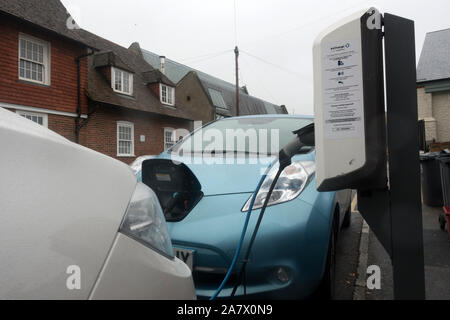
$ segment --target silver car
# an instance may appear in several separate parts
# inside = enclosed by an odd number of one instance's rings
[[[128,166],[116,160],[73,143],[43,127],[4,109],[0,108],[0,267],[0,299],[195,299],[195,292],[190,269],[180,260],[175,257],[163,214],[156,196],[150,188],[138,182]]]

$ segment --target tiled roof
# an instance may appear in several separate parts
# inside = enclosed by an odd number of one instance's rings
[[[417,83],[426,82],[446,79],[450,79],[450,29],[443,30],[427,33],[417,69]]]
[[[36,25],[70,39],[84,44],[83,39],[73,30],[73,20],[62,3],[58,0],[0,0],[0,11],[7,14]]]
[[[221,115],[232,116],[236,116],[236,102],[235,85],[215,77],[182,64],[166,58],[165,61],[165,73],[168,78],[176,84],[189,72],[194,71],[197,75],[210,99],[216,107],[216,112]],[[282,114],[287,113],[286,109],[271,103],[249,95],[244,88],[240,88],[240,115],[265,114],[277,113]],[[155,68],[160,68],[160,60],[159,55],[142,48],[142,56],[147,62]],[[227,108],[223,108],[221,101],[216,92],[219,92]]]
[[[89,57],[88,72],[88,86],[87,93],[90,99],[99,102],[127,108],[169,116],[183,119],[194,120],[185,106],[177,101],[175,107],[170,107],[163,105],[153,91],[146,85],[149,83],[148,74],[161,73],[147,63],[141,56],[130,50],[87,31],[80,28],[77,33],[87,44],[101,51],[94,56],[103,55],[108,56],[112,54],[115,56],[114,61],[118,61],[122,64],[126,65],[126,69],[134,73],[134,82],[133,96],[123,95],[113,91],[110,83],[95,65],[93,61],[94,57]]]

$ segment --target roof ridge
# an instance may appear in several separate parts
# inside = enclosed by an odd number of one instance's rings
[[[178,65],[188,68],[192,71],[199,73],[202,73],[215,79],[226,83],[232,86],[234,86],[234,84],[222,79],[210,74],[200,70],[194,68],[182,63],[178,62],[166,57],[166,61],[169,61]],[[150,51],[142,48],[140,49],[148,53],[153,54],[157,56],[161,56],[156,53]],[[240,88],[242,89],[241,86]],[[249,96],[251,96],[250,94]]]
[[[93,36],[109,43],[113,45],[113,46],[117,46],[123,49],[127,50],[129,49],[117,43],[107,39],[99,35],[85,29],[83,28],[77,29],[79,30],[88,33]],[[99,49],[98,47],[97,49]]]
[[[446,28],[438,30],[427,32],[427,34],[435,33],[439,32],[448,31],[450,30],[450,26],[449,28]]]

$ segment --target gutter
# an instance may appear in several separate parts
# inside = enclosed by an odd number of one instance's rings
[[[81,59],[85,58],[94,54],[94,50],[90,50],[92,51],[77,57],[76,56],[75,62],[77,65],[77,106],[76,113],[77,115],[75,119],[75,141],[78,145],[79,141],[79,137],[81,128],[88,122],[89,118],[89,116],[85,119],[81,121],[82,114],[81,107],[81,64],[80,66]]]

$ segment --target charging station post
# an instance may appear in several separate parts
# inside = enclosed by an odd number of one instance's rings
[[[394,292],[395,299],[425,299],[424,261],[418,136],[414,21],[386,13],[383,17],[375,8],[366,11],[350,16],[326,30],[317,38],[314,48],[315,93],[317,172],[317,186],[319,191],[331,191],[350,188],[357,190],[358,209],[390,256],[393,264]],[[385,55],[387,118],[384,106],[384,89],[382,39],[384,35]]]
[[[389,14],[384,14],[386,71],[388,148],[389,152],[389,168],[392,251],[394,283],[394,296],[404,299],[425,299],[424,266],[422,216],[418,133],[418,114],[417,103],[414,22],[406,19]]]

